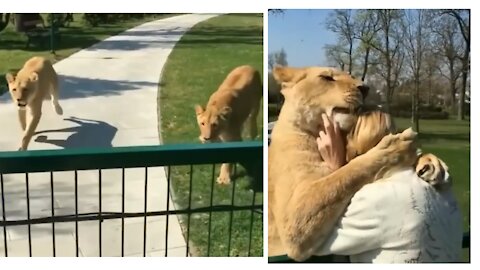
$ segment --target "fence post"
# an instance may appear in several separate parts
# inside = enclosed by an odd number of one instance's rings
[[[54,54],[55,54],[54,41],[54,13],[52,13],[50,17],[50,41],[51,53]]]

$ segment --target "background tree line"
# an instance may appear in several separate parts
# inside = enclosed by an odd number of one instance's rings
[[[381,104],[394,115],[404,117],[412,117],[413,127],[419,130],[418,119],[446,119],[453,113],[459,121],[469,115],[470,79],[470,10],[332,10],[325,22],[325,27],[336,35],[336,42],[319,49],[324,49],[328,64],[348,72],[366,81],[371,87],[369,102]],[[277,64],[282,65],[287,63],[287,54],[283,51],[269,55],[269,68]],[[278,88],[272,81],[272,91],[269,82],[269,96],[276,96]],[[274,12],[270,11],[270,15],[281,13],[281,9]]]
[[[135,19],[142,18],[147,16],[156,15],[149,13],[84,13],[82,16],[82,20],[85,25],[94,27],[103,24],[112,24],[118,22],[125,21],[131,19]],[[73,13],[58,13],[53,15],[53,21],[56,26],[62,26],[60,27],[68,26],[68,24],[74,20]],[[0,32],[5,29],[8,24],[11,23],[15,26],[15,14],[5,13],[0,13]],[[45,24],[48,25],[50,24],[52,14],[47,14],[45,20]],[[24,15],[35,15],[40,16],[40,14],[34,14],[30,13]],[[163,13],[157,13],[160,14],[165,14]]]

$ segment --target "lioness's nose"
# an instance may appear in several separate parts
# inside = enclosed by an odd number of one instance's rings
[[[204,137],[202,138],[206,141],[209,141],[210,139],[210,137]]]
[[[367,85],[362,85],[364,84],[357,86],[357,87],[361,92],[364,99],[368,94],[369,88]]]

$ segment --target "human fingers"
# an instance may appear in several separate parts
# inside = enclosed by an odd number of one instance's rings
[[[328,116],[324,113],[322,115],[322,119],[323,121],[326,134],[330,136],[331,135],[332,135],[334,131],[333,129],[333,125]]]

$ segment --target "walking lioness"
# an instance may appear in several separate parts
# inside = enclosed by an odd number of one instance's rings
[[[33,135],[41,117],[43,100],[50,98],[55,111],[58,115],[62,115],[63,111],[58,101],[58,77],[50,61],[42,57],[33,57],[26,62],[22,68],[16,75],[10,73],[6,74],[6,78],[11,96],[14,102],[18,107],[18,114],[21,127],[24,132],[19,150],[27,150],[30,140]]]
[[[364,185],[382,177],[384,167],[401,166],[413,166],[417,158],[415,140],[416,134],[409,129],[400,134],[386,136],[374,147],[366,153],[357,157],[344,166],[333,172],[322,160],[317,147],[316,139],[323,125],[321,115],[326,113],[339,123],[340,128],[347,134],[356,122],[355,112],[362,104],[368,89],[361,81],[355,79],[347,73],[330,68],[317,67],[305,68],[277,67],[273,71],[274,78],[283,85],[282,93],[286,99],[272,133],[268,159],[268,240],[269,256],[285,254],[296,260],[304,260],[310,257],[326,238],[345,209],[353,195]]]
[[[260,107],[262,95],[262,85],[260,75],[253,67],[245,65],[237,67],[231,71],[215,93],[212,94],[205,108],[199,105],[195,105],[195,110],[200,133],[199,139],[202,143],[220,141],[224,142],[233,141],[242,141],[241,135],[244,122],[249,118],[249,128],[250,136],[253,140],[257,135],[257,125],[256,120]],[[221,167],[220,174],[217,179],[217,183],[222,184],[230,184],[231,164],[224,163]]]

